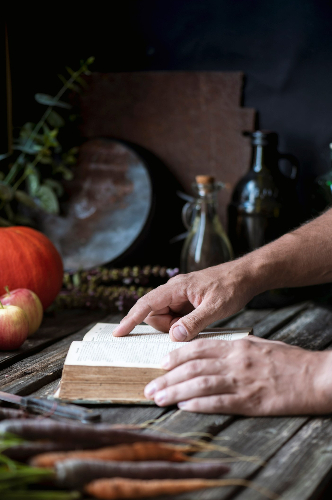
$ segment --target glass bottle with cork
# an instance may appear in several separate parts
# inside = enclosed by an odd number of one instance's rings
[[[251,136],[253,151],[251,168],[247,174],[239,181],[234,190],[228,213],[229,217],[228,233],[236,256],[240,256],[257,248],[279,237],[297,224],[298,208],[295,186],[298,170],[298,162],[293,155],[279,153],[277,149],[278,137],[276,133],[268,131],[257,131],[245,134]],[[286,160],[291,167],[288,175],[281,170],[279,163],[280,159]]]
[[[223,228],[217,213],[217,193],[223,184],[215,181],[214,177],[207,175],[200,175],[196,177],[196,183],[193,184],[193,188],[196,193],[196,200],[192,203],[187,203],[183,209],[183,221],[189,231],[182,250],[181,259],[181,273],[187,273],[192,272],[223,263],[232,259],[233,254],[230,242]]]

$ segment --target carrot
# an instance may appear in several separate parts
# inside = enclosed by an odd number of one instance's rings
[[[93,450],[81,451],[83,450],[64,452],[46,453],[35,456],[30,462],[32,466],[49,468],[53,467],[57,462],[72,458],[81,459],[98,459],[106,461],[131,461],[154,460],[165,460],[179,462],[185,461],[189,458],[182,452],[187,451],[192,451],[192,447],[184,447],[180,448],[179,446],[160,443],[138,442],[130,445],[121,445],[113,447],[109,447]]]
[[[35,419],[31,419],[23,420],[15,419],[0,421],[0,436],[7,433],[11,433],[28,440],[52,440],[76,443],[81,444],[82,448],[91,447],[92,444],[97,447],[146,441],[172,443],[190,443],[190,440],[175,436],[169,436],[151,431],[141,431],[130,428],[100,424],[95,425],[61,422],[48,419],[41,420]]]
[[[127,499],[134,499],[152,497],[162,495],[173,495],[207,488],[225,486],[240,486],[249,487],[253,489],[271,500],[276,500],[279,498],[276,494],[257,484],[243,479],[223,479],[219,480],[199,479],[177,479],[147,480],[125,479],[120,477],[111,479],[98,479],[87,484],[84,489],[86,493],[100,499],[108,500]]]
[[[97,498],[106,500],[125,499],[133,499],[157,496],[160,495],[173,495],[196,490],[215,486],[215,482],[202,479],[184,479],[144,480],[124,479],[119,477],[111,479],[99,479],[89,483],[85,486],[84,491],[89,494]]]
[[[220,463],[215,462],[193,463],[173,463],[165,461],[121,462],[107,462],[100,460],[83,460],[69,459],[63,461],[57,462],[55,466],[55,473],[58,486],[62,488],[80,488],[85,484],[96,479],[117,477],[137,479],[169,479],[192,478],[206,478],[213,479],[221,476],[229,471],[228,467]]]
[[[60,451],[66,451],[70,450],[77,449],[77,447],[71,443],[58,442],[42,441],[33,441],[31,442],[25,442],[10,447],[2,451],[2,454],[13,460],[21,461],[23,462],[27,460],[36,455],[53,452]]]

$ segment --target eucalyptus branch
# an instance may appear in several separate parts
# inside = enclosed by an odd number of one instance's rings
[[[49,214],[58,214],[60,209],[58,199],[63,195],[64,191],[62,184],[63,179],[71,180],[73,176],[72,165],[76,164],[78,148],[74,147],[68,148],[67,141],[64,149],[61,143],[61,138],[65,137],[64,132],[58,132],[65,124],[63,117],[56,112],[54,107],[70,109],[71,105],[60,99],[68,88],[78,92],[82,88],[86,88],[88,84],[81,78],[81,74],[88,74],[88,67],[95,59],[91,57],[81,63],[79,68],[76,72],[67,66],[69,77],[58,75],[63,85],[54,97],[46,94],[35,94],[35,98],[38,103],[45,105],[46,109],[37,124],[29,122],[20,128],[12,164],[2,163],[6,170],[0,168],[0,226],[9,226],[15,224],[34,225],[34,210],[38,208]],[[20,187],[25,180],[25,187]]]
[[[62,96],[74,81],[78,79],[82,73],[86,72],[87,66],[93,62],[94,58],[90,57],[84,62],[78,70],[71,75],[71,76],[59,91],[54,98],[55,101],[58,102]],[[25,145],[27,148],[31,146],[33,141],[33,137],[39,132],[41,128],[45,123],[47,119],[52,111],[54,106],[49,106],[44,113],[41,118],[32,131],[30,135],[27,139]],[[18,172],[20,166],[24,164],[24,161],[26,153],[22,152],[18,157],[12,166],[8,174],[4,180],[8,184],[13,181],[15,177]]]

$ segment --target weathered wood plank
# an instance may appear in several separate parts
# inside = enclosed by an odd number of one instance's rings
[[[263,338],[267,338],[273,333],[284,326],[291,321],[301,313],[302,313],[309,307],[310,303],[308,302],[302,303],[283,308],[272,312],[266,317],[256,324],[254,330],[254,335]]]
[[[28,394],[27,395],[40,398],[44,397],[53,396],[59,385],[61,378],[59,378],[61,377],[57,378],[53,381],[43,386],[37,390],[32,392]]]
[[[226,477],[243,478],[248,478],[252,477],[254,473],[261,469],[264,462],[268,461],[303,426],[308,419],[305,417],[297,417],[293,418],[281,417],[270,417],[268,418],[242,418],[237,420],[225,430],[218,434],[218,440],[214,439],[212,443],[222,446],[227,447],[233,452],[250,457],[256,457],[256,460],[250,461],[243,461],[239,460],[230,463],[231,471]],[[234,495],[239,488],[234,487],[218,488],[195,493],[191,498],[210,500],[222,500],[227,499]],[[212,452],[202,453],[196,455],[202,458],[217,458],[221,459],[228,456],[224,453],[216,451]],[[256,498],[260,498],[256,491]]]
[[[181,410],[175,410],[168,414],[168,418],[159,423],[156,424],[157,427],[179,434],[185,434],[196,439],[204,439],[209,440],[233,421],[234,421],[235,417],[229,415],[215,414],[204,414],[185,412]]]
[[[230,320],[226,322],[225,326],[231,328],[243,328],[250,327],[255,325],[264,318],[268,316],[272,311],[271,309],[248,309],[241,314]]]
[[[33,336],[26,340],[20,348],[14,351],[6,351],[0,352],[0,369],[4,368],[28,356],[37,352],[63,338],[79,330],[88,324],[100,321],[106,316],[105,311],[95,311],[75,310],[73,311],[59,311],[53,316],[45,316],[42,324],[40,328]]]
[[[332,422],[331,417],[312,419],[277,453],[254,479],[255,482],[279,494],[283,500],[306,500],[319,498],[325,486],[332,479]],[[236,500],[257,500],[257,493],[247,490],[236,496]]]
[[[319,350],[323,349],[331,343],[332,339],[332,311],[329,307],[312,306],[311,307],[288,325],[277,332],[270,337],[271,340],[278,340],[312,350]]]

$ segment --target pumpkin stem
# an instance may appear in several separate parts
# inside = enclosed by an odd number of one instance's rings
[[[4,309],[4,307],[1,301],[0,302],[0,309]]]
[[[9,287],[7,286],[4,287],[4,288],[7,293],[8,297],[10,294]]]

